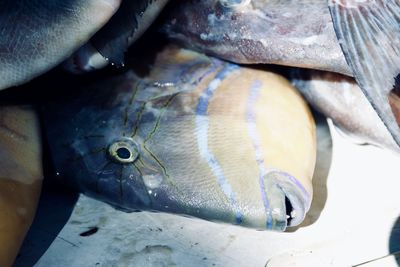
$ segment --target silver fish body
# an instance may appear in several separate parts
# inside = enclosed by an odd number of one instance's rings
[[[312,195],[311,180],[315,162],[315,126],[306,104],[285,79],[270,73],[244,68],[186,50],[170,48],[158,55],[149,73],[144,77],[132,71],[115,77],[101,80],[87,88],[74,100],[56,103],[45,108],[47,134],[58,175],[72,183],[85,193],[112,204],[125,210],[147,210],[167,212],[261,229],[283,230],[287,227],[300,224],[310,206]]]

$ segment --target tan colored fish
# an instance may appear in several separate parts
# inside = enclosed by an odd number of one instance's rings
[[[0,106],[0,266],[4,267],[11,266],[18,252],[24,238],[32,222],[36,209],[41,189],[43,174],[42,169],[41,142],[39,132],[39,125],[38,119],[34,110],[26,107],[9,106]]]
[[[59,177],[73,184],[85,193],[126,210],[149,210],[180,214],[261,229],[285,230],[286,226],[295,226],[302,222],[312,200],[312,187],[311,182],[316,156],[315,124],[306,104],[294,88],[282,77],[272,73],[241,67],[186,50],[170,47],[158,55],[148,74],[143,78],[131,70],[119,76],[101,79],[79,93],[76,99],[54,103],[45,109],[45,122],[50,145]]]

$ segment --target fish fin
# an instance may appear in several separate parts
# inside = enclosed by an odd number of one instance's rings
[[[347,62],[350,67],[357,82],[373,107],[398,145],[400,145],[400,130],[398,122],[389,103],[389,97],[396,89],[400,89],[398,82],[398,78],[400,71],[400,0],[367,0],[363,1],[349,0],[329,0],[329,6],[336,34]]]
[[[129,0],[127,1],[123,1],[120,7],[116,13],[104,27],[93,37],[91,41],[94,47],[98,50],[100,54],[112,64],[119,66],[124,65],[124,56],[130,44],[130,39],[134,37],[139,28],[140,20],[146,10],[155,0]]]

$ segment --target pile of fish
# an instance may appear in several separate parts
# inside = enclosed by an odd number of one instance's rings
[[[57,179],[82,192],[127,211],[145,210],[173,213],[260,229],[283,230],[301,224],[312,203],[312,182],[316,153],[315,123],[306,103],[295,88],[299,90],[308,103],[331,119],[338,127],[361,143],[369,143],[399,152],[400,139],[400,100],[398,95],[400,87],[400,2],[396,0],[295,0],[203,0],[168,1],[164,0],[84,0],[18,1],[3,0],[0,11],[0,88],[12,92],[18,87],[58,66],[83,77],[112,64],[93,81],[75,84],[73,97],[43,102],[41,106],[45,131],[43,141],[49,144]],[[0,215],[10,219],[3,228],[4,220],[0,220],[0,229],[9,229],[6,234],[0,231],[0,243],[14,241],[1,265],[9,266],[30,223],[36,206],[42,174],[39,131],[35,110],[5,104],[0,110],[0,183],[0,206],[7,206],[10,211]],[[159,36],[159,31],[170,40],[157,51],[142,45],[137,54],[143,54],[151,59],[125,64],[128,48],[139,49],[133,45],[153,23],[152,35]],[[31,197],[32,201],[15,201],[9,187]],[[274,65],[284,65],[286,78],[273,72]],[[13,222],[28,214],[27,223],[17,227]],[[60,84],[68,84],[68,74]],[[35,90],[28,82],[25,89]],[[162,43],[157,37],[148,40]]]

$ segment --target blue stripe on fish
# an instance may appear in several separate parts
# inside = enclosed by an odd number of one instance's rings
[[[270,208],[269,202],[267,196],[265,189],[265,184],[264,179],[267,173],[264,162],[264,156],[262,152],[261,145],[261,140],[259,135],[257,131],[256,119],[256,115],[254,111],[255,105],[260,93],[260,90],[262,86],[262,82],[258,80],[254,80],[252,84],[250,89],[250,93],[248,99],[246,111],[246,118],[248,129],[249,134],[255,151],[256,162],[259,170],[259,178],[260,190],[262,199],[266,212],[268,212]],[[272,228],[272,217],[267,215],[266,226],[267,230]]]
[[[222,168],[208,146],[208,129],[209,127],[208,112],[207,112],[210,101],[218,87],[219,87],[221,83],[230,73],[239,68],[239,66],[232,64],[228,64],[214,78],[200,96],[196,110],[196,124],[195,133],[197,140],[199,151],[201,156],[207,163],[215,176],[222,191],[232,204],[235,210],[236,223],[241,224],[243,220],[243,216],[239,208],[236,197],[229,182],[225,176]]]
[[[305,203],[310,203],[310,197],[311,197],[307,190],[304,187],[296,178],[289,174],[285,172],[279,171],[279,173],[287,178],[297,186],[306,197],[306,199]]]

